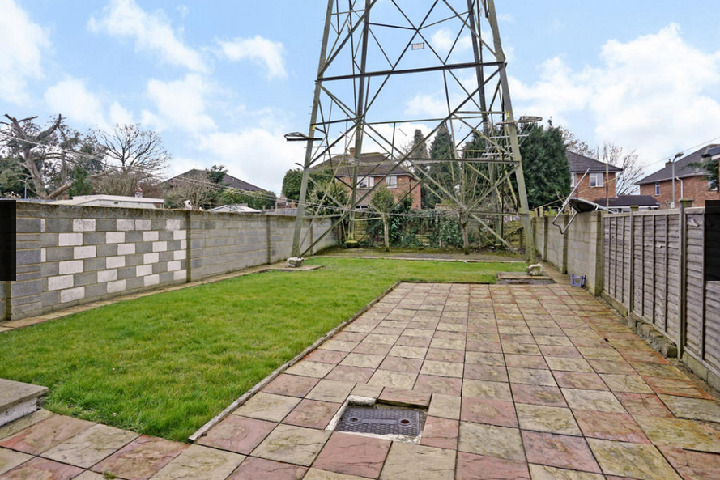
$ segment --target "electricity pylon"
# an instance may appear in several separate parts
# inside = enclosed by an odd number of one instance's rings
[[[519,144],[519,123],[539,121],[534,117],[515,120],[494,0],[328,0],[325,22],[308,135],[297,133],[287,135],[288,140],[307,143],[293,245],[293,256],[299,256],[302,224],[306,214],[308,186],[313,168],[332,166],[335,175],[348,178],[349,204],[326,198],[338,211],[336,224],[349,220],[348,238],[354,239],[355,214],[377,187],[358,189],[358,168],[364,150],[380,150],[384,155],[383,163],[406,168],[422,180],[422,186],[453,207],[461,218],[473,219],[499,243],[509,246],[502,233],[503,218],[521,217],[528,260],[534,260],[534,242]],[[427,145],[441,129],[451,133],[454,148],[447,158],[415,158],[413,149],[402,143],[403,128],[422,129]],[[345,162],[331,161],[343,157]]]

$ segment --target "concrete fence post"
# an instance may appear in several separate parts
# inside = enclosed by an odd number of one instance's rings
[[[548,231],[549,217],[547,216],[543,216],[543,259],[547,261],[548,257],[548,235],[549,235]]]
[[[569,253],[569,237],[570,231],[569,227],[562,236],[563,247],[562,266],[562,274],[568,274],[569,261],[568,257]],[[566,227],[568,226],[570,217],[566,215],[564,217],[563,226]]]
[[[266,263],[271,265],[272,261],[272,220],[270,215],[265,214],[266,232]]]
[[[679,211],[680,233],[680,253],[679,257],[680,265],[679,299],[680,317],[678,351],[678,357],[682,360],[687,337],[687,220],[686,209],[692,207],[692,200],[686,199],[681,199]]]
[[[186,282],[188,283],[192,281],[192,211],[188,209],[185,213],[186,231],[186,250],[185,254],[186,270]]]
[[[634,310],[634,285],[635,251],[635,213],[639,210],[639,206],[632,206],[629,217],[630,221],[630,249],[629,294],[628,316],[632,314]]]

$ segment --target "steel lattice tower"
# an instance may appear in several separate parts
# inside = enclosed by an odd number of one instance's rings
[[[349,203],[326,197],[337,205],[338,223],[349,218],[349,238],[354,237],[354,220],[357,208],[375,189],[358,189],[358,165],[364,150],[382,150],[386,163],[410,169],[433,194],[454,206],[460,218],[473,219],[499,242],[509,246],[502,232],[503,218],[521,217],[528,260],[534,259],[534,243],[519,145],[519,123],[538,119],[514,118],[506,67],[506,57],[502,47],[494,0],[328,0],[325,24],[308,134],[288,134],[288,140],[307,142],[292,254],[300,257],[301,228],[308,204],[307,195],[311,170],[319,165],[339,166],[327,161],[339,153],[351,152],[345,168],[351,178]],[[455,150],[449,158],[418,158],[398,141],[399,131],[423,126],[424,142],[429,142],[440,131],[450,132]],[[433,115],[419,114],[402,102],[410,91],[429,89],[435,94]],[[430,172],[444,167],[445,181]]]

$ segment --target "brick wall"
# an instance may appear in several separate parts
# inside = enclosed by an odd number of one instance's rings
[[[417,210],[421,210],[421,187],[418,181],[407,175],[398,175],[398,184],[397,188],[390,188],[389,191],[392,192],[396,201],[401,197],[405,196],[409,191],[412,204],[411,208]],[[353,180],[349,177],[341,177],[338,179],[346,185],[351,185]],[[384,183],[386,177],[382,176],[375,176],[374,179],[375,184]],[[358,189],[358,201],[367,193],[368,189]],[[372,193],[363,203],[364,204],[369,204],[372,197]],[[350,189],[351,188],[347,187],[349,193]]]
[[[607,174],[603,173],[603,187],[590,187],[590,173],[583,179],[578,188],[574,197],[590,201],[594,201],[597,199],[606,197],[606,186],[608,183],[608,178]],[[609,194],[610,198],[616,197],[617,175],[616,171],[609,174],[610,181],[609,186]],[[577,173],[577,179],[579,182],[584,173]]]
[[[284,259],[290,255],[295,218],[288,216],[224,214],[201,212],[129,209],[102,207],[74,207],[25,202],[18,202],[17,207],[17,281],[11,284],[11,318],[18,319],[122,294],[191,281]],[[312,240],[330,228],[330,220],[307,220],[303,234],[303,246],[307,248]],[[331,233],[316,248],[321,249],[336,243]]]
[[[703,177],[699,176],[697,177],[690,177],[683,179],[684,186],[681,193],[681,182],[677,179],[675,183],[676,203],[679,203],[680,199],[685,198],[693,200],[693,206],[704,207],[707,200],[720,200],[720,192],[708,190],[709,181]],[[641,194],[653,196],[660,204],[661,209],[671,208],[672,198],[672,181],[668,181],[660,182],[660,195],[655,195],[655,184],[641,185]]]

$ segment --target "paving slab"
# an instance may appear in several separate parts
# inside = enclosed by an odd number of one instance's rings
[[[89,468],[137,438],[138,434],[102,425],[96,425],[46,451],[42,456],[61,462],[85,468]]]
[[[310,466],[324,446],[330,435],[329,432],[287,425],[280,425],[252,452],[252,456],[303,466]]]
[[[208,432],[208,434],[200,438],[198,443],[204,445],[247,455],[255,449],[277,425],[276,423],[235,415],[230,415]]]
[[[0,448],[0,475],[8,471],[29,460],[34,457],[27,454],[10,450],[4,448]]]
[[[671,480],[680,478],[674,470],[654,446],[648,445],[592,439],[587,440],[605,475],[613,475],[644,480]]]
[[[271,480],[446,479],[515,478],[584,480],[720,478],[720,403],[699,382],[650,349],[624,325],[623,319],[584,291],[561,284],[533,286],[402,284],[326,343],[274,379],[207,432],[194,446],[135,434],[41,411],[0,428],[0,478],[99,480],[106,473],[125,480],[190,479],[233,480],[262,478]],[[422,436],[410,442],[326,430],[351,395],[372,402],[423,409]]]
[[[190,480],[202,478],[204,480],[224,480],[238,467],[245,457],[236,453],[226,452],[198,445],[191,445],[152,477],[153,480]]]
[[[392,446],[380,476],[380,480],[453,480],[455,476],[455,462],[456,452],[452,450],[395,442]]]
[[[296,465],[287,464],[259,458],[248,457],[227,480],[255,480],[259,479],[276,480],[299,480],[303,478],[307,472],[307,468]]]
[[[337,432],[332,435],[313,465],[317,469],[343,474],[372,478],[378,477],[388,454],[391,445],[390,441]]]
[[[162,439],[146,436],[141,436],[106,459],[94,466],[92,470],[98,473],[106,474],[130,480],[147,480],[158,472],[186,449],[187,445]]]

